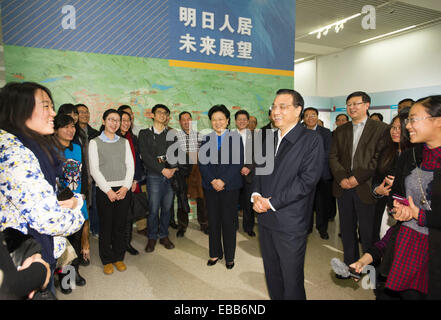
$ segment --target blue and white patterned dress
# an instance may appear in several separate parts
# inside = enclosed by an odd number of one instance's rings
[[[28,226],[40,233],[54,236],[54,257],[58,259],[64,251],[66,246],[65,237],[79,230],[84,222],[83,214],[80,210],[83,204],[83,200],[81,194],[74,194],[78,201],[77,206],[74,210],[60,207],[55,192],[42,173],[39,162],[32,151],[24,146],[17,137],[5,131],[0,129],[0,231],[10,227],[18,230],[25,234],[28,234]]]

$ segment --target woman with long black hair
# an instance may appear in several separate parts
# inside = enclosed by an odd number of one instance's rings
[[[419,100],[411,107],[408,117],[405,121],[411,141],[415,146],[404,151],[397,163],[395,180],[390,194],[406,198],[408,203],[389,197],[388,207],[396,220],[403,222],[397,231],[392,260],[386,284],[386,288],[398,293],[402,299],[441,299],[441,95],[427,97]]]
[[[53,101],[49,89],[36,83],[26,82],[22,83],[9,83],[2,88],[0,94],[0,147],[2,151],[0,159],[0,229],[13,228],[24,234],[31,235],[42,247],[41,257],[50,265],[53,273],[56,265],[56,261],[64,251],[66,247],[65,237],[79,230],[84,222],[84,218],[80,210],[83,204],[83,200],[80,194],[76,194],[70,199],[63,201],[57,201],[57,195],[58,189],[56,179],[61,173],[61,162],[54,148],[54,143],[52,135],[54,131],[54,116]],[[48,288],[54,293],[52,277]]]

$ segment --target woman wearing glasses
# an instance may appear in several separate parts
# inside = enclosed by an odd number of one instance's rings
[[[397,115],[392,119],[390,127],[390,138],[387,142],[387,146],[381,151],[379,158],[375,176],[374,177],[372,183],[373,194],[377,201],[375,209],[373,241],[376,242],[380,240],[380,231],[383,217],[385,213],[385,209],[390,192],[394,181],[395,173],[395,168],[399,155],[409,147],[410,147],[409,135],[406,128],[405,120],[408,116],[408,109],[407,112],[403,112]]]
[[[405,122],[410,135],[410,141],[416,145],[403,152],[397,163],[395,179],[392,189],[391,194],[407,198],[408,205],[399,202],[389,197],[388,206],[396,220],[401,221],[401,225],[391,239],[397,239],[389,244],[393,246],[390,257],[391,261],[386,288],[397,294],[401,299],[441,299],[441,95],[419,99],[412,107]]]
[[[126,249],[125,232],[127,216],[131,199],[131,190],[134,174],[134,163],[129,141],[115,134],[120,129],[121,117],[117,110],[110,109],[104,112],[103,119],[103,124],[101,128],[101,134],[97,137],[91,140],[89,144],[89,157],[90,171],[92,176],[96,182],[97,187],[96,197],[100,227],[99,228],[99,251],[100,257],[104,266],[104,273],[108,275],[114,273],[113,264],[120,271],[125,271],[126,267],[123,261]]]

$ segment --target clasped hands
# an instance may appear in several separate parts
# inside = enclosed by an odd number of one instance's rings
[[[121,188],[116,191],[116,192],[111,189],[107,192],[107,195],[110,201],[113,202],[117,201],[118,200],[123,200],[125,197],[128,191],[129,190],[125,187],[121,187]]]
[[[224,182],[220,179],[213,179],[211,182],[212,187],[218,192],[224,190],[225,186],[225,182]]]
[[[340,181],[340,184],[341,188],[346,189],[351,189],[357,187],[359,184],[355,177],[353,176],[352,176],[348,178],[344,178],[344,179]]]
[[[259,195],[254,195],[253,198],[253,210],[257,212],[258,213],[264,213],[271,209],[271,207],[269,203],[269,201],[271,198],[272,197],[266,198],[265,198]]]

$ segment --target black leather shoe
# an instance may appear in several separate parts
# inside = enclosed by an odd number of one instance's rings
[[[137,250],[129,243],[126,249],[127,252],[132,255],[138,255],[139,253],[139,251]]]
[[[256,235],[257,234],[253,231],[248,231],[247,234],[252,237],[255,237]]]
[[[180,237],[184,237],[184,235],[185,231],[181,230],[178,230],[177,233],[176,237],[179,238]]]
[[[88,259],[84,259],[84,258],[82,255],[80,258],[80,264],[83,266],[89,266],[90,264],[90,260]]]
[[[82,286],[86,285],[86,281],[79,273],[77,268],[76,272],[75,283],[78,286]]]
[[[177,229],[178,227],[178,225],[173,221],[171,222],[170,222],[169,226],[173,228],[173,229]]]
[[[327,232],[326,231],[324,232],[320,232],[320,237],[325,240],[328,240],[329,238],[329,236]]]
[[[167,249],[173,249],[175,247],[173,243],[170,241],[168,237],[166,237],[159,240],[160,244],[161,244]]]
[[[336,274],[335,273],[336,278],[342,280],[346,280],[352,278],[350,276],[346,277]]]
[[[155,239],[149,239],[147,245],[145,249],[146,252],[152,252],[154,251],[157,240]]]
[[[232,269],[234,267],[235,263],[233,262],[228,263],[227,261],[226,266],[227,269]]]

